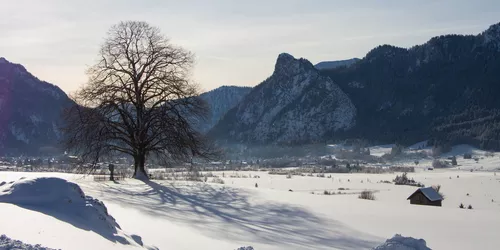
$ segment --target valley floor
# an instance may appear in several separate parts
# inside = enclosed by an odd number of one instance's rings
[[[257,249],[371,249],[396,234],[425,239],[431,249],[497,249],[500,244],[500,240],[497,236],[500,223],[500,177],[491,172],[472,172],[460,170],[436,170],[411,173],[408,176],[427,185],[441,185],[446,198],[442,207],[411,205],[406,199],[417,188],[377,182],[394,179],[395,174],[332,174],[332,178],[294,176],[290,179],[279,175],[269,175],[265,172],[224,172],[224,184],[199,183],[182,181],[153,181],[145,183],[135,180],[128,180],[117,182],[94,182],[90,177],[55,173],[34,173],[0,172],[0,181],[10,181],[25,177],[55,176],[77,183],[86,194],[103,201],[111,214],[124,231],[141,236],[144,244],[162,249],[235,249],[242,246],[252,246]],[[70,224],[39,212],[9,204],[0,203],[0,233],[29,244],[40,244],[47,247],[65,249],[121,249],[134,248],[107,239],[92,231],[83,230]],[[358,199],[358,193],[366,189],[375,191],[375,201]],[[460,203],[473,206],[474,210],[458,209]],[[324,190],[344,193],[333,195],[323,195]],[[222,177],[221,172],[214,173]]]

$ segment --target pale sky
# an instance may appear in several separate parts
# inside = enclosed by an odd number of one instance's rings
[[[434,36],[444,34],[477,34],[488,28],[492,24],[500,22],[500,0],[422,0],[414,1],[396,0],[392,1],[316,0],[174,0],[87,0],[83,1],[63,0],[0,0],[0,56],[12,62],[23,64],[30,72],[39,78],[57,85],[67,92],[72,92],[86,81],[85,69],[95,61],[99,47],[111,25],[127,20],[145,21],[157,27],[176,44],[180,45],[196,54],[196,63],[192,77],[207,91],[222,85],[255,86],[272,74],[275,61],[279,53],[286,52],[294,56],[307,58],[313,63],[329,60],[338,60],[364,56],[370,50],[378,45],[387,44],[405,47],[423,43]]]

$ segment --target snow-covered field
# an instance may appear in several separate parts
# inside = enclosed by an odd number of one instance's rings
[[[445,197],[442,207],[410,205],[407,197],[415,191],[415,187],[394,185],[379,182],[394,179],[396,174],[331,174],[332,178],[294,176],[290,179],[282,175],[270,175],[265,172],[224,172],[224,184],[203,183],[180,181],[152,181],[147,183],[129,179],[118,182],[95,182],[89,177],[73,174],[0,172],[0,183],[5,182],[0,188],[0,202],[10,181],[17,181],[21,178],[58,177],[78,184],[84,193],[104,202],[108,212],[121,228],[109,231],[96,228],[90,216],[83,212],[68,218],[67,209],[61,209],[61,205],[40,206],[0,203],[0,233],[25,243],[59,249],[136,249],[140,248],[179,249],[236,249],[242,246],[253,246],[255,250],[268,249],[371,249],[381,244],[396,234],[424,239],[430,249],[497,249],[500,244],[499,232],[500,218],[500,176],[493,171],[468,171],[480,165],[487,170],[494,170],[499,162],[499,153],[492,157],[486,157],[478,161],[458,159],[459,166],[449,169],[425,170],[427,162],[419,164],[416,173],[408,173],[409,177],[427,185],[440,185]],[[364,190],[375,191],[376,201],[358,199],[358,193]],[[458,208],[459,204],[472,205],[472,210]],[[325,190],[337,193],[334,195],[323,195]],[[399,244],[397,236],[394,241],[385,244]],[[213,173],[222,177],[222,171]],[[125,245],[122,239],[128,239]]]

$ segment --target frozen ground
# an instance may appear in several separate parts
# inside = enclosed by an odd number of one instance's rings
[[[70,249],[130,249],[149,248],[145,245],[165,249],[236,249],[242,246],[253,246],[255,250],[268,249],[371,249],[383,243],[396,234],[425,240],[430,249],[497,249],[500,244],[498,229],[500,222],[500,177],[493,171],[498,165],[498,153],[492,157],[480,157],[485,152],[475,151],[480,161],[458,159],[459,166],[448,169],[425,170],[432,160],[425,160],[418,165],[416,173],[408,173],[409,177],[427,185],[441,185],[441,190],[446,197],[442,207],[410,205],[406,199],[417,188],[383,183],[379,181],[393,180],[396,174],[332,174],[332,178],[293,176],[290,180],[281,175],[269,175],[265,172],[224,172],[224,184],[198,183],[182,181],[159,181],[143,182],[135,180],[128,180],[117,182],[97,182],[77,174],[0,172],[0,183],[5,182],[0,189],[5,193],[10,182],[25,177],[29,180],[36,177],[58,177],[78,184],[85,194],[104,202],[109,213],[120,227],[110,232],[82,226],[89,217],[67,219],[59,213],[64,210],[52,208],[52,212],[17,202],[0,203],[0,233],[28,244],[40,244],[51,248]],[[366,189],[375,191],[376,201],[357,199],[358,193]],[[458,208],[459,204],[472,205],[472,210]],[[128,239],[129,243],[124,245],[118,236]],[[322,195],[325,190],[337,193],[334,195]],[[466,147],[456,147],[455,151],[471,149]],[[396,238],[390,245],[399,244]],[[222,177],[222,171],[213,173]]]

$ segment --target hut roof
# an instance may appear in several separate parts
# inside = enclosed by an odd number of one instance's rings
[[[443,198],[436,190],[431,187],[427,187],[423,188],[420,188],[417,190],[411,195],[407,198],[409,199],[414,195],[419,192],[421,192],[425,197],[431,201],[434,201],[443,200]]]

